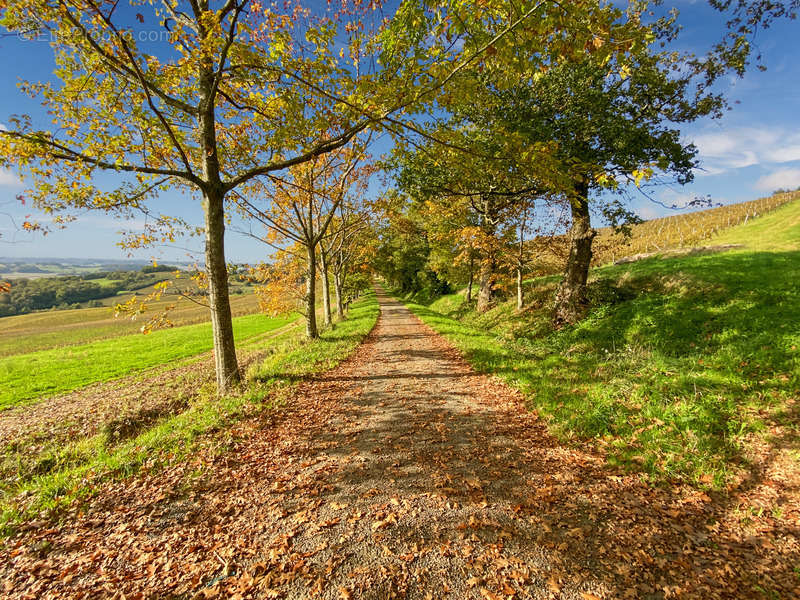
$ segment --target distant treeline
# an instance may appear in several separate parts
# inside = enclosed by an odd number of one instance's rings
[[[16,279],[10,281],[11,287],[7,293],[0,293],[0,317],[29,313],[36,310],[79,307],[83,302],[91,306],[101,306],[100,300],[117,295],[120,291],[141,289],[164,279],[164,272],[174,271],[175,267],[163,265],[145,267],[138,271],[124,271],[96,272],[78,276],[66,276],[31,279]],[[95,281],[104,280],[101,284]]]

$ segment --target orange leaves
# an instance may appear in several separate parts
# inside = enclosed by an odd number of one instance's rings
[[[204,290],[208,289],[208,278],[206,272],[198,269],[193,274],[190,280],[194,281],[197,286],[200,290]]]
[[[481,481],[476,477],[469,477],[464,480],[466,487],[472,491],[482,491],[483,487]]]
[[[156,236],[148,233],[142,233],[138,234],[129,235],[124,241],[117,243],[122,247],[129,249],[138,249],[152,246],[157,240]]]
[[[584,49],[587,53],[591,54],[602,48],[605,44],[605,40],[601,37],[596,35],[592,38],[587,40],[584,45]]]
[[[331,519],[325,520],[317,523],[317,525],[320,529],[324,529],[332,527],[338,524],[342,520],[338,518]]]
[[[552,594],[559,595],[561,591],[561,585],[559,581],[554,577],[549,577],[546,583],[548,588]]]
[[[7,293],[11,291],[12,286],[10,282],[8,282],[0,280],[0,293]]]
[[[259,283],[255,290],[258,296],[260,309],[265,313],[273,316],[290,314],[300,309],[300,305],[304,294],[304,266],[295,254],[284,251],[279,251],[275,255],[273,264],[262,263],[249,268],[248,279]]]
[[[339,595],[338,596],[339,600],[352,600],[353,596],[351,591],[347,588],[343,587],[339,587],[338,590]]]
[[[376,531],[387,528],[389,526],[397,523],[397,513],[390,512],[378,520],[373,522],[371,525],[371,530]]]
[[[485,588],[481,588],[480,591],[481,597],[486,600],[503,600],[503,597],[499,595],[492,592]]]
[[[133,296],[124,302],[116,304],[114,308],[115,312],[115,317],[128,316],[131,320],[135,320],[138,315],[144,313],[148,306],[142,302],[140,302],[136,296]]]
[[[39,223],[29,221],[25,220],[22,224],[22,228],[24,231],[31,232],[39,231],[45,233],[47,233]]]

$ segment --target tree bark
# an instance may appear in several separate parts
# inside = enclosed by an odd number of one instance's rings
[[[496,280],[496,258],[492,253],[481,262],[479,277],[479,288],[476,308],[477,312],[482,313],[487,311],[490,307],[492,302],[496,296],[496,292],[494,288]]]
[[[316,317],[316,251],[314,244],[310,243],[307,247],[307,268],[305,301],[306,309],[306,336],[310,339],[315,339],[319,338]]]
[[[343,295],[343,283],[341,275],[339,272],[334,272],[334,283],[337,315],[340,319],[344,318]]]
[[[470,303],[472,299],[473,284],[474,278],[474,256],[470,255],[469,272],[469,276],[466,297],[466,302]]]
[[[199,85],[201,109],[198,120],[198,134],[203,156],[202,167],[204,183],[203,192],[203,207],[205,222],[205,265],[208,283],[216,377],[218,393],[227,393],[237,385],[241,380],[235,349],[224,246],[225,223],[224,218],[224,190],[221,179],[215,127],[215,114],[213,98],[213,65],[207,64],[201,71]]]
[[[321,275],[322,281],[323,305],[323,309],[324,323],[326,327],[332,327],[332,320],[330,296],[330,290],[328,276],[328,269],[327,252],[321,248],[320,251]]]
[[[476,310],[480,313],[486,312],[490,307],[496,295],[495,285],[496,281],[497,260],[495,247],[496,237],[496,207],[492,198],[484,197],[481,201],[481,228],[484,239],[484,244],[486,248],[485,255],[481,261],[479,275],[479,287],[477,299]]]
[[[556,295],[553,323],[556,328],[576,322],[582,318],[588,306],[586,291],[589,269],[592,257],[592,242],[597,232],[591,228],[588,199],[588,186],[585,181],[576,187],[574,195],[570,200],[572,219],[570,251],[564,276]]]
[[[522,311],[524,304],[523,281],[523,269],[526,263],[525,244],[525,235],[528,217],[528,207],[525,203],[519,225],[519,235],[517,261],[516,269],[517,287],[517,310]]]
[[[205,263],[208,283],[217,387],[220,393],[227,393],[241,381],[236,354],[229,297],[228,276],[224,250],[224,206],[222,194],[211,192],[204,195],[203,205],[205,216]]]

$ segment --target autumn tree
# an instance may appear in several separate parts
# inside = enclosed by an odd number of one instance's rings
[[[376,242],[375,231],[383,211],[383,202],[381,198],[372,199],[367,196],[366,186],[363,185],[339,204],[336,215],[331,224],[327,235],[322,238],[320,245],[321,267],[323,283],[327,283],[328,275],[332,276],[334,288],[336,312],[339,319],[344,318],[345,291],[349,278],[367,269]],[[331,324],[330,290],[323,286],[324,312],[327,324]]]
[[[733,69],[739,76],[743,75],[753,57],[754,39],[759,32],[768,28],[781,19],[795,20],[800,10],[800,0],[708,0],[709,5],[727,17],[725,33],[723,37],[714,47],[707,57],[707,68],[713,73],[721,73]],[[763,69],[760,54],[756,53],[755,58],[759,67]]]
[[[319,261],[323,263],[323,269],[326,321],[330,323],[330,305],[327,275],[327,254],[320,250],[323,240],[336,234],[329,229],[351,195],[364,194],[373,168],[365,162],[365,143],[355,143],[289,168],[288,174],[266,176],[256,179],[247,186],[246,193],[236,195],[237,208],[249,219],[263,225],[265,232],[250,234],[283,253],[292,253],[305,263],[304,273],[305,291],[303,302],[307,337],[313,339],[319,336],[316,315],[318,272]]]
[[[469,303],[474,298],[473,290],[476,274],[480,266],[481,256],[480,248],[482,235],[477,217],[470,209],[469,203],[463,201],[454,201],[444,205],[437,202],[427,203],[420,208],[420,224],[425,228],[429,242],[428,266],[442,279],[453,285],[465,285],[465,300]]]
[[[554,66],[532,83],[495,93],[498,119],[489,114],[487,126],[498,126],[516,132],[536,144],[550,139],[558,144],[554,154],[572,185],[563,191],[571,212],[570,251],[563,279],[555,298],[554,323],[558,326],[579,319],[586,307],[586,286],[595,232],[591,224],[590,209],[592,202],[612,220],[626,217],[626,211],[615,201],[603,204],[608,199],[599,192],[627,181],[637,184],[657,172],[668,175],[681,184],[691,181],[696,164],[696,147],[681,141],[679,125],[709,114],[718,114],[723,101],[702,84],[693,87],[693,72],[675,74],[673,59],[645,48],[631,56],[623,68],[615,70],[591,60]]]
[[[640,13],[628,13],[628,22],[635,24],[635,34],[620,52],[609,55],[598,54],[607,41],[599,36],[587,44],[585,53],[548,65],[532,75],[511,80],[506,73],[475,73],[475,95],[468,102],[453,100],[451,106],[452,113],[482,137],[503,148],[517,146],[517,152],[490,150],[492,157],[501,156],[515,166],[531,154],[537,157],[539,193],[563,197],[571,212],[570,249],[564,277],[557,293],[553,321],[558,326],[578,320],[586,308],[586,283],[592,255],[593,229],[589,212],[592,205],[614,222],[631,214],[617,199],[611,199],[602,191],[615,188],[623,181],[638,182],[656,173],[668,175],[681,184],[691,181],[697,149],[680,141],[680,126],[704,115],[717,115],[725,103],[708,87],[716,75],[704,71],[708,64],[690,57],[660,50],[659,42],[673,39],[678,29],[673,18],[660,19],[644,26]],[[505,173],[513,172],[513,165],[501,170]],[[532,174],[516,166],[517,173]],[[480,190],[478,181],[469,184]]]
[[[298,25],[302,12],[277,13],[244,0],[172,2],[166,1],[149,6],[137,2],[126,8],[105,0],[79,0],[70,3],[29,0],[2,3],[3,25],[12,30],[51,34],[57,67],[55,83],[24,83],[23,90],[42,100],[53,120],[53,129],[38,129],[27,116],[9,119],[10,130],[0,132],[1,163],[23,172],[32,183],[27,195],[35,207],[60,214],[93,208],[124,215],[137,211],[151,212],[148,203],[168,188],[182,188],[199,197],[204,218],[205,258],[219,391],[229,390],[240,378],[234,345],[224,245],[226,197],[252,178],[310,160],[346,143],[371,120],[338,103],[317,99],[308,111],[308,91],[283,71],[313,72],[318,86],[353,89],[353,76],[336,68],[333,48],[336,29],[330,19],[308,17]],[[168,41],[149,51],[137,41],[133,15],[139,22],[165,30]],[[117,188],[107,192],[94,184],[96,172],[104,170],[121,174]],[[155,235],[134,240],[137,245],[154,241]],[[169,230],[171,222],[164,217],[161,221]],[[298,44],[298,28],[304,36]],[[313,135],[324,130],[325,137]]]
[[[538,196],[555,185],[551,178],[561,175],[550,164],[547,143],[540,144],[538,150],[527,146],[524,157],[519,154],[520,147],[508,138],[502,138],[487,129],[478,129],[459,112],[430,132],[432,139],[413,148],[398,147],[390,164],[396,171],[398,184],[409,196],[422,205],[419,210],[426,214],[425,223],[433,241],[439,240],[458,248],[458,261],[478,259],[477,311],[482,312],[488,309],[497,294],[499,271],[501,265],[507,226],[522,205],[530,206]]]
[[[502,113],[502,95],[518,89],[531,89],[559,65],[591,63],[611,78],[626,79],[639,52],[653,41],[652,29],[642,24],[641,15],[647,6],[638,3],[628,14],[611,6],[597,3],[577,3],[560,13],[562,7],[547,6],[543,9],[548,18],[556,18],[549,35],[535,43],[521,43],[512,48],[504,44],[492,45],[492,51],[454,76],[449,90],[438,98],[440,111],[415,132],[414,140],[397,145],[392,166],[397,170],[399,186],[414,199],[427,202],[437,199],[442,208],[464,200],[470,208],[478,227],[473,236],[480,260],[478,311],[487,310],[496,292],[504,225],[519,203],[531,203],[538,197],[572,194],[574,187],[572,163],[565,159],[556,136],[530,137],[527,132],[493,116]],[[524,32],[519,39],[530,40]],[[548,27],[546,18],[540,25]]]
[[[423,291],[432,295],[449,291],[447,282],[442,280],[428,263],[431,250],[427,231],[423,224],[424,218],[416,212],[415,208],[409,197],[393,189],[387,193],[384,217],[376,228],[376,248],[371,260],[371,264],[375,271],[381,273],[389,285],[402,293],[406,293]]]
[[[34,206],[58,214],[63,223],[71,217],[65,213],[94,209],[125,215],[138,211],[153,213],[149,203],[168,188],[182,188],[199,197],[204,219],[205,257],[218,386],[224,392],[239,380],[228,293],[224,243],[226,198],[249,180],[311,160],[347,143],[355,134],[416,100],[414,84],[406,85],[404,66],[419,63],[402,33],[406,20],[399,20],[394,37],[382,26],[368,32],[363,26],[374,9],[354,9],[339,15],[315,14],[294,3],[281,10],[245,0],[166,0],[148,5],[137,2],[125,7],[108,0],[47,1],[43,0],[5,1],[0,2],[3,25],[12,31],[51,36],[57,67],[55,83],[25,83],[22,89],[43,102],[53,120],[53,129],[37,128],[27,116],[9,118],[10,130],[0,132],[0,164],[20,170],[33,184],[26,194]],[[137,42],[136,22],[158,30],[167,41],[150,48]],[[93,184],[98,170],[119,173],[119,184],[109,192]],[[384,57],[387,69],[362,69],[362,65],[376,65],[375,56],[382,51],[377,31],[393,44]],[[155,216],[167,240],[175,236],[175,220]],[[131,240],[137,247],[161,239],[152,231]],[[424,19],[414,25],[415,31],[430,24]],[[398,91],[406,89],[406,101],[397,100]]]
[[[305,306],[305,260],[303,256],[303,249],[299,243],[293,243],[274,252],[269,262],[262,262],[248,267],[247,278],[251,283],[256,284],[255,292],[259,299],[259,306],[262,312],[275,316],[282,315],[288,315],[299,312],[304,314]]]
[[[518,312],[524,308],[524,293],[523,284],[525,275],[533,258],[529,241],[535,235],[542,235],[542,228],[535,225],[535,212],[536,206],[527,202],[522,202],[517,204],[515,212],[512,217],[509,230],[512,234],[510,241],[511,251],[506,253],[507,261],[515,276],[516,292],[516,305]]]
[[[570,249],[564,276],[556,297],[553,320],[556,326],[576,321],[586,308],[586,284],[594,234],[590,213],[593,209],[614,224],[634,217],[623,200],[608,193],[627,181],[636,184],[658,173],[682,184],[691,180],[697,149],[680,141],[680,126],[706,115],[719,115],[725,101],[711,91],[714,82],[743,56],[740,48],[719,49],[709,58],[665,49],[678,38],[679,29],[675,16],[654,18],[647,3],[632,3],[626,11],[603,7],[611,17],[606,28],[586,28],[577,23],[570,27],[572,46],[550,61],[525,46],[508,55],[502,49],[457,75],[451,92],[440,97],[440,106],[449,122],[428,124],[415,143],[401,148],[401,185],[413,195],[432,192],[442,198],[473,197],[481,199],[486,239],[495,239],[491,226],[494,211],[512,208],[511,196],[526,190],[525,179],[532,183],[531,192],[561,198],[571,212]],[[486,252],[482,263],[484,283],[478,304],[485,309],[491,299],[493,260]],[[508,185],[512,175],[519,180]],[[579,35],[592,30],[590,37]]]
[[[416,127],[403,116],[407,108],[431,103],[455,76],[488,54],[510,56],[518,47],[547,48],[547,57],[564,53],[576,40],[552,36],[570,20],[581,22],[580,39],[611,27],[607,18],[595,18],[595,2],[576,1],[566,10],[559,3],[487,0],[477,12],[468,0],[402,2],[389,20],[385,19],[379,3],[343,2],[335,9],[312,10],[299,3],[265,4],[243,0],[164,0],[147,4],[131,0],[127,6],[111,0],[0,0],[3,25],[11,31],[50,34],[57,66],[55,82],[24,83],[23,90],[42,101],[53,121],[51,129],[38,127],[26,116],[7,119],[11,130],[0,132],[0,166],[16,168],[32,182],[27,194],[35,207],[60,214],[92,209],[127,215],[140,210],[154,215],[167,240],[175,236],[175,222],[151,204],[166,189],[181,188],[196,196],[202,208],[205,255],[218,387],[228,391],[240,378],[234,345],[224,246],[226,204],[231,193],[253,178],[285,170],[343,146],[360,131],[378,124],[398,130]],[[149,49],[137,40],[137,23],[163,33],[166,40]],[[120,173],[119,183],[110,191],[94,184],[99,170]],[[149,232],[133,241],[137,246],[158,241],[158,235]]]

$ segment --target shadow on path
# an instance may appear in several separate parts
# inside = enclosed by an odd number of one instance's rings
[[[191,462],[172,474],[111,486],[86,515],[41,538],[51,544],[47,558],[36,558],[30,546],[1,572],[14,585],[34,576],[31,597],[88,596],[202,597],[366,599],[411,598],[497,599],[518,598],[797,598],[798,532],[788,532],[780,548],[764,540],[756,528],[744,535],[732,525],[737,509],[688,487],[655,489],[642,484],[636,476],[609,472],[601,455],[557,443],[534,414],[525,410],[520,396],[497,381],[472,372],[455,351],[400,304],[379,289],[382,314],[376,329],[348,363],[299,385],[287,409],[235,431],[241,440],[231,451],[212,458],[204,478],[182,493],[177,486],[192,469]]]

